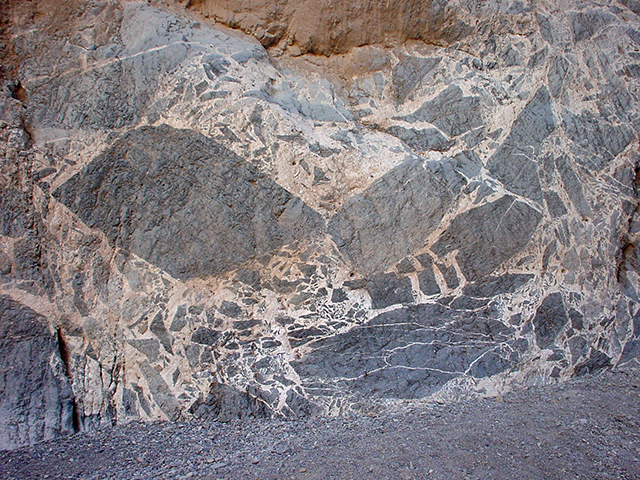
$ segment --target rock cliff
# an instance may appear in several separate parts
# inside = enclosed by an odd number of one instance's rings
[[[640,309],[638,264],[640,9],[638,2],[517,1],[479,2],[404,1],[392,3],[303,1],[268,2],[194,1],[180,3],[79,0],[3,3],[0,103],[0,355],[0,448],[12,448],[71,432],[136,419],[228,418],[247,415],[295,416],[379,410],[405,402],[451,401],[469,395],[494,396],[522,386],[554,382],[628,362],[640,353]]]

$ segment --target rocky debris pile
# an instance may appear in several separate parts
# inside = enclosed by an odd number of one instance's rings
[[[374,479],[518,478],[536,480],[561,477],[569,472],[580,479],[633,479],[640,475],[639,399],[640,383],[638,363],[618,371],[574,379],[563,385],[536,387],[492,399],[449,405],[439,404],[344,418],[318,417],[285,421],[260,419],[234,420],[229,422],[139,423],[75,435],[59,440],[0,454],[0,478],[8,480],[51,479],[206,479],[293,478],[298,480],[355,478]]]

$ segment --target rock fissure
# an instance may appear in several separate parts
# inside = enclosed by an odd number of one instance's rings
[[[58,349],[59,354],[64,366],[65,373],[71,384],[73,383],[72,370],[70,362],[70,352],[65,342],[62,331],[59,327],[56,332]],[[81,414],[74,396],[72,403],[72,423],[73,431],[77,432],[81,431],[82,421]]]

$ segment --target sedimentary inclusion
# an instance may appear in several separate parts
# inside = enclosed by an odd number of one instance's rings
[[[640,354],[640,308],[638,266],[640,4],[635,1],[396,2],[384,8],[362,1],[340,10],[322,2],[238,3],[102,1],[40,2],[3,3],[0,129],[0,448],[13,448],[76,431],[140,419],[227,419],[240,416],[296,416],[375,411],[408,402],[452,401],[467,396],[493,396],[529,385],[549,383],[623,364]],[[310,11],[328,11],[330,22],[309,24],[301,19]],[[370,14],[370,29],[358,26]]]

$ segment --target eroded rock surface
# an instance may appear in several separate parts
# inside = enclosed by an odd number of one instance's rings
[[[3,321],[0,325],[0,366],[2,373],[0,377],[0,448],[5,449],[16,445],[32,443],[53,438],[74,431],[74,396],[70,386],[62,356],[67,355],[64,345],[60,345],[60,339],[50,332],[47,319],[3,294],[0,298],[0,317]]]
[[[394,43],[417,39],[440,44],[449,44],[466,37],[475,29],[467,23],[475,19],[472,9],[463,2],[458,2],[452,6],[437,0],[413,0],[385,4],[373,1],[362,1],[344,4],[322,0],[291,1],[277,2],[273,1],[223,2],[212,0],[196,0],[187,2],[187,7],[203,14],[233,28],[239,28],[257,38],[265,48],[282,44],[294,47],[296,54],[308,52],[327,55],[346,52],[353,48],[365,45]]]
[[[550,383],[627,363],[640,353],[639,255],[638,251],[640,20],[633,2],[495,2],[396,2],[391,4],[299,2],[262,3],[172,2],[41,2],[3,2],[2,93],[0,100],[0,328],[3,332],[2,447],[11,448],[69,432],[136,420],[337,414],[404,402],[444,402],[468,396],[492,396],[528,385]],[[208,21],[202,13],[255,35],[257,39]]]

